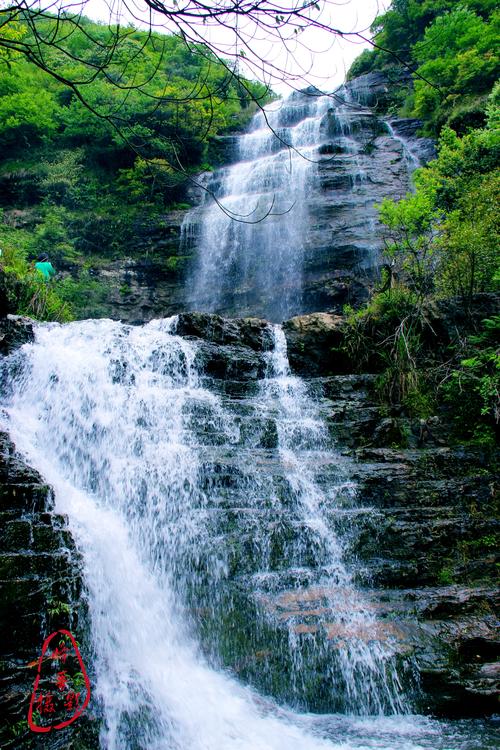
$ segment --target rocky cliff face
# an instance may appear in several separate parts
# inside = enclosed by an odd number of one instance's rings
[[[418,120],[391,119],[377,114],[377,105],[388,90],[387,78],[379,74],[368,74],[352,81],[337,91],[340,101],[349,103],[341,117],[333,105],[322,122],[322,142],[319,153],[317,189],[308,197],[310,222],[305,255],[304,303],[303,312],[325,310],[341,312],[344,303],[356,304],[366,299],[381,257],[382,233],[376,206],[385,198],[400,199],[411,189],[411,172],[434,157],[435,151],[432,141],[416,136],[420,125]]]
[[[499,691],[498,593],[495,584],[498,561],[494,548],[495,520],[498,513],[498,478],[494,471],[495,455],[483,448],[452,445],[445,416],[435,415],[431,438],[421,440],[418,421],[384,413],[374,392],[375,375],[347,375],[348,364],[340,362],[340,375],[325,375],[327,368],[336,370],[331,358],[332,342],[339,338],[339,318],[322,315],[299,318],[285,325],[292,362],[306,379],[308,392],[314,395],[334,440],[351,461],[352,478],[358,486],[355,500],[346,496],[337,510],[332,509],[331,522],[349,538],[348,555],[356,580],[380,618],[377,638],[396,640],[402,660],[412,653],[419,669],[421,691],[417,699],[418,710],[444,716],[479,716],[497,712]],[[213,315],[187,314],[180,317],[178,333],[202,339],[200,359],[214,389],[233,401],[245,420],[244,399],[254,391],[256,379],[262,377],[269,340],[263,320],[228,321]],[[286,585],[263,602],[271,619],[284,629],[291,624],[298,638],[310,639],[326,625],[330,598],[327,590],[313,586],[286,589]],[[269,636],[267,648],[257,653],[242,652],[232,667],[251,680],[263,662],[273,663],[273,637]],[[263,428],[256,455],[265,450],[271,471],[274,436]],[[231,468],[222,454],[216,472],[226,474],[231,487]],[[239,563],[246,570],[249,561],[236,561],[234,577],[237,582]],[[329,468],[325,465],[324,484],[329,482]],[[272,545],[280,546],[279,534],[272,538]],[[345,632],[343,638],[360,636]],[[246,415],[255,425],[255,415]]]

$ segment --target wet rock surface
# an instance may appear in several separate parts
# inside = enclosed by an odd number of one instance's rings
[[[133,241],[129,248],[123,248],[123,258],[102,263],[89,270],[93,278],[107,287],[107,292],[105,300],[97,312],[90,312],[90,316],[110,317],[132,323],[142,323],[158,317],[167,317],[180,311],[184,305],[184,291],[186,279],[186,269],[189,259],[181,247],[181,226],[187,210],[176,210],[153,220],[138,221],[133,228]]]
[[[9,315],[0,319],[0,355],[7,355],[23,344],[33,341],[34,337],[32,323],[30,319],[15,315]]]
[[[286,569],[289,541],[297,531],[292,520],[262,508],[260,522],[269,514],[271,569],[281,582],[275,591],[262,596],[257,604],[288,633],[288,629],[313,647],[315,637],[330,638],[333,648],[350,638],[389,640],[402,659],[414,655],[420,676],[420,691],[415,699],[418,710],[442,716],[485,716],[498,711],[498,659],[499,653],[497,571],[498,497],[497,454],[481,447],[453,445],[445,415],[436,415],[432,420],[432,437],[421,441],[419,420],[383,413],[375,394],[375,374],[324,374],[323,357],[339,344],[340,317],[316,313],[286,322],[285,327],[292,365],[307,375],[307,390],[314,398],[335,442],[349,463],[350,478],[357,492],[340,492],[328,512],[329,523],[347,540],[346,555],[357,583],[379,618],[377,633],[339,631],[338,623],[328,626],[328,608],[336,595]],[[248,431],[255,443],[251,461],[276,478],[282,469],[276,452],[277,436],[250,408],[248,398],[256,392],[259,368],[246,365],[259,352],[247,345],[230,344],[231,367],[214,374],[212,362],[225,357],[225,348],[224,322],[213,315],[216,334],[210,335],[210,316],[205,316],[196,332],[207,337],[201,348],[212,347],[205,371],[209,384],[238,415],[241,442]],[[235,508],[231,489],[242,470],[230,451],[214,447],[214,437],[207,436],[206,469],[225,488],[218,512],[222,533],[235,535],[230,577],[237,592],[241,579],[256,574],[252,566],[251,537],[241,532],[244,517],[251,526],[253,509]],[[280,637],[271,630],[254,653],[241,653],[232,666],[243,678],[252,680],[264,664],[272,671]],[[337,469],[338,456],[324,456],[316,480],[326,491]],[[232,604],[240,595],[242,612],[249,612],[242,594],[233,593]],[[245,323],[232,321],[227,330],[234,332]],[[443,338],[456,319],[452,314],[442,333]],[[343,602],[346,607],[356,607],[356,600]],[[349,366],[345,361],[336,371]]]
[[[358,304],[367,299],[380,262],[383,235],[376,206],[386,197],[398,199],[403,197],[411,187],[411,170],[435,157],[434,143],[418,136],[419,121],[390,120],[378,114],[390,84],[382,74],[368,74],[350,82],[336,92],[340,100],[350,103],[348,113],[339,118],[333,108],[326,114],[322,124],[323,141],[317,167],[318,185],[309,197],[310,228],[307,237],[305,251],[302,313],[323,310],[341,312],[344,304]]]
[[[381,114],[391,84],[384,75],[370,74],[351,81],[332,96],[332,107],[323,118],[318,156],[314,167],[314,178],[305,198],[308,226],[304,240],[302,278],[297,293],[297,314],[324,310],[340,313],[344,304],[358,304],[366,300],[378,273],[383,239],[376,206],[386,197],[400,199],[410,190],[412,169],[435,157],[434,142],[418,136],[419,120],[388,118]],[[187,235],[183,226],[189,210],[187,203],[185,208],[174,210],[152,220],[145,216],[135,222],[127,246],[122,248],[123,259],[103,262],[90,269],[91,275],[107,287],[106,297],[95,312],[89,311],[87,315],[112,318],[135,323],[176,314],[186,308],[198,251],[195,244],[200,240],[200,219],[189,219]],[[255,278],[249,276],[239,288],[231,288],[228,299],[221,301],[219,312],[225,316],[269,314],[275,300],[288,293],[289,277],[264,294]],[[214,163],[234,163],[235,135],[221,140]],[[199,187],[189,192],[188,201],[197,207],[204,198],[203,190]],[[348,103],[348,113],[339,118],[335,112],[335,104]],[[308,107],[295,106],[298,121],[306,115]],[[207,174],[201,174],[197,180],[200,186],[208,184]],[[298,92],[294,95],[299,105],[301,97],[307,102],[306,96]],[[217,172],[211,188],[217,190]]]
[[[176,334],[183,336],[194,336],[218,345],[237,344],[247,346],[256,351],[270,351],[273,346],[272,332],[268,322],[258,318],[227,319],[218,315],[192,312],[194,313],[181,313],[178,317],[176,328]]]
[[[297,316],[285,322],[283,326],[287,342],[288,355],[290,364],[295,372],[314,374],[320,374],[333,371],[338,373],[349,372],[350,364],[348,356],[342,349],[344,334],[345,322],[342,316],[326,313],[312,313],[308,315]]]
[[[415,654],[420,673],[422,692],[418,705],[423,710],[442,715],[482,715],[498,711],[499,690],[497,661],[499,656],[497,571],[498,505],[498,475],[495,470],[499,455],[480,447],[464,447],[451,444],[446,419],[435,418],[434,439],[419,446],[417,421],[398,417],[387,418],[381,414],[374,395],[374,375],[313,378],[308,382],[316,392],[323,391],[323,414],[340,446],[346,446],[355,460],[351,474],[358,487],[356,505],[349,514],[338,514],[336,524],[350,527],[349,557],[359,584],[367,593],[382,622],[396,628],[401,654],[410,648]]]

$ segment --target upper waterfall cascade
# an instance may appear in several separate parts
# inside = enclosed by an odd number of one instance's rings
[[[304,101],[299,99],[273,105],[255,116],[249,133],[238,138],[238,162],[217,172],[208,187],[215,190],[224,210],[208,198],[209,205],[202,207],[201,228],[197,245],[200,250],[189,299],[192,307],[217,311],[234,297],[234,303],[245,306],[253,296],[256,305],[272,319],[284,319],[301,304],[302,276],[308,217],[307,200],[314,178],[313,160],[317,158],[317,145],[320,140],[321,120],[331,103],[329,97],[317,97]],[[187,220],[185,231],[189,233],[192,226],[196,229],[199,218],[196,210]]]
[[[366,283],[380,259],[381,237],[377,225],[376,203],[386,196],[402,197],[411,185],[410,175],[419,162],[406,139],[388,122],[380,120],[363,102],[367,92],[347,84],[332,95],[295,94],[284,101],[275,102],[254,116],[249,132],[236,138],[234,163],[216,170],[206,181],[207,193],[202,204],[187,215],[183,227],[183,243],[187,251],[196,253],[187,291],[188,305],[193,309],[232,315],[256,315],[278,322],[297,314],[337,306],[349,300],[341,295],[347,281],[356,277],[358,286]]]

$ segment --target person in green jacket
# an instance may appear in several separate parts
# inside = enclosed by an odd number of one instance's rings
[[[43,281],[49,281],[51,277],[55,275],[56,272],[49,260],[48,254],[44,253],[39,256],[35,264],[35,268],[43,277]]]

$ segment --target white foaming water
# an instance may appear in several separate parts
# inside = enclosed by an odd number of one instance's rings
[[[330,112],[336,122],[340,137],[340,142],[344,150],[350,161],[350,165],[347,170],[350,177],[353,192],[364,192],[367,176],[366,172],[361,163],[360,155],[363,144],[358,142],[354,136],[353,127],[353,121],[357,120],[359,122],[360,115],[369,114],[370,110],[360,105],[354,98],[350,86],[341,86],[337,93],[337,106]]]
[[[402,147],[404,156],[410,176],[416,169],[421,167],[422,165],[419,159],[411,149],[407,140],[401,136],[397,135],[390,121],[386,120],[385,124],[391,137],[400,143]]]
[[[251,691],[209,668],[182,623],[182,603],[176,602],[172,581],[177,571],[178,558],[170,558],[175,543],[194,544],[201,527],[189,519],[190,497],[197,494],[191,480],[198,460],[184,433],[182,410],[191,394],[211,404],[213,396],[197,386],[191,362],[193,347],[169,334],[169,322],[133,329],[108,321],[91,321],[67,326],[39,327],[36,346],[30,347],[26,372],[15,387],[9,425],[18,447],[55,487],[58,511],[69,515],[73,534],[83,554],[96,659],[97,696],[102,702],[106,725],[101,746],[118,750],[130,747],[195,750],[319,748],[327,746],[285,721],[263,716]],[[163,557],[171,567],[160,565]]]
[[[263,382],[263,390],[269,399],[278,402],[276,421],[278,436],[278,449],[283,463],[286,467],[290,490],[297,502],[297,512],[303,523],[314,534],[319,553],[316,565],[320,568],[322,559],[327,561],[325,572],[314,584],[315,588],[324,590],[324,598],[328,604],[323,626],[331,639],[341,643],[341,647],[328,654],[327,666],[337,690],[343,692],[343,707],[347,712],[364,714],[403,713],[405,709],[402,688],[393,659],[394,652],[390,645],[377,637],[376,618],[353,584],[352,577],[343,560],[345,550],[342,539],[333,533],[327,517],[328,512],[338,507],[337,493],[346,486],[347,473],[338,454],[331,445],[325,424],[320,418],[314,403],[308,395],[304,382],[291,374],[286,352],[286,340],[282,328],[274,326],[275,345],[270,357],[270,377]],[[333,453],[339,465],[337,480],[326,494],[316,479],[314,469],[325,456]]]
[[[208,185],[224,208],[226,213],[208,196],[204,205],[188,214],[183,226],[183,242],[190,247],[194,242],[199,250],[197,263],[190,286],[189,303],[198,310],[217,311],[222,307],[237,309],[242,315],[247,307],[260,309],[262,314],[273,320],[281,321],[300,309],[304,252],[308,226],[307,200],[314,181],[322,117],[333,103],[329,96],[292,96],[288,100],[270,105],[255,116],[249,133],[238,138],[237,163],[216,172],[212,183]]]
[[[231,489],[238,502],[249,492],[249,508],[255,508],[255,494],[269,486],[258,482],[259,467],[245,468],[244,456],[252,451],[243,441],[237,419],[217,395],[203,387],[196,365],[197,347],[172,334],[174,321],[155,321],[139,329],[106,320],[36,326],[36,340],[6,360],[6,373],[11,372],[5,422],[17,446],[55,489],[57,512],[68,514],[70,528],[83,557],[95,658],[93,704],[104,717],[100,747],[111,750],[335,750],[444,748],[439,725],[417,717],[313,717],[282,708],[210,662],[199,647],[193,605],[203,585],[208,603],[230,574],[224,538],[212,535],[211,513],[221,498],[222,485],[207,483],[206,458],[215,448],[225,454],[237,449],[244,454]],[[259,411],[274,417],[280,456],[295,514],[312,532],[335,584],[346,590],[357,614],[344,616],[343,625],[361,617],[366,628],[372,627],[372,616],[355,592],[341,559],[341,548],[329,529],[315,476],[299,461],[308,451],[318,455],[326,450],[324,428],[300,381],[289,374],[282,332],[276,331],[276,350],[269,356],[270,371],[253,402],[252,421]],[[346,706],[360,692],[355,669],[364,663],[368,692],[377,688],[380,703],[397,709],[397,686],[390,681],[390,653],[353,646],[348,657],[358,663],[351,667],[340,664],[340,676],[347,682],[352,671],[352,695],[345,693]],[[261,538],[254,548],[261,577],[266,578],[265,554],[257,554]],[[326,565],[317,582],[326,582]],[[307,654],[302,654],[302,667],[308,669]],[[380,664],[386,664],[386,677],[380,675]]]

